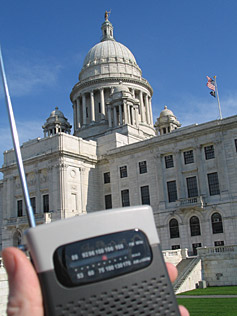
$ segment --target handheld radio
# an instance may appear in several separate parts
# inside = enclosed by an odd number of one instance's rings
[[[28,190],[21,154],[18,136],[4,69],[2,55],[0,51],[1,70],[15,153],[25,201],[30,228],[25,233],[27,246],[40,282],[44,303],[45,315],[52,316],[93,315],[97,316],[104,315],[119,316],[125,315],[132,316],[137,315],[180,316],[179,311],[171,283],[165,265],[154,221],[152,209],[148,206],[121,208],[97,212],[51,223],[36,226]]]

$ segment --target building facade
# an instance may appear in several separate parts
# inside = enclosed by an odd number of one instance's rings
[[[206,247],[237,244],[237,116],[182,128],[172,111],[164,107],[154,126],[153,121],[151,100],[153,91],[148,81],[144,79],[134,56],[129,49],[114,39],[112,26],[107,17],[102,25],[102,40],[91,49],[85,58],[78,82],[73,88],[70,97],[73,107],[73,135],[69,134],[72,126],[57,107],[43,125],[44,137],[25,142],[21,147],[32,206],[34,210],[37,224],[48,223],[52,221],[91,212],[131,205],[150,204],[153,208],[155,220],[163,249],[188,248],[190,253],[195,254],[198,247]],[[4,164],[0,170],[3,174],[3,179],[0,183],[0,202],[2,247],[17,245],[22,241],[24,231],[28,226],[19,178],[13,150],[4,151]]]

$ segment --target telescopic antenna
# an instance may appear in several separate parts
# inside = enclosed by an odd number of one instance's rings
[[[0,48],[0,61],[3,84],[5,95],[5,99],[8,112],[9,119],[11,132],[16,158],[19,174],[22,186],[23,194],[26,207],[27,214],[29,225],[30,227],[34,227],[36,226],[35,221],[33,210],[31,205],[30,198],[27,185],[22,158],[19,142],[19,139],[16,126],[14,115],[13,111],[9,92],[7,82],[6,76],[4,68],[3,60],[2,56],[1,47]]]

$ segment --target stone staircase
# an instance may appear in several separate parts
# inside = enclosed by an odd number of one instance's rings
[[[201,259],[198,257],[188,257],[190,258],[183,259],[176,267],[178,271],[178,277],[176,280],[173,284],[174,292],[177,293],[178,293],[180,288],[188,278],[192,278],[192,273],[197,265],[200,261]]]

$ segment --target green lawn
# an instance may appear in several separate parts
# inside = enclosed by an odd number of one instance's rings
[[[237,314],[237,298],[189,298],[179,299],[178,297],[178,304],[183,305],[189,310],[190,316],[236,316]]]
[[[237,295],[237,286],[225,286],[221,287],[208,287],[204,289],[198,289],[178,294],[179,295]],[[237,316],[237,311],[236,314]]]

